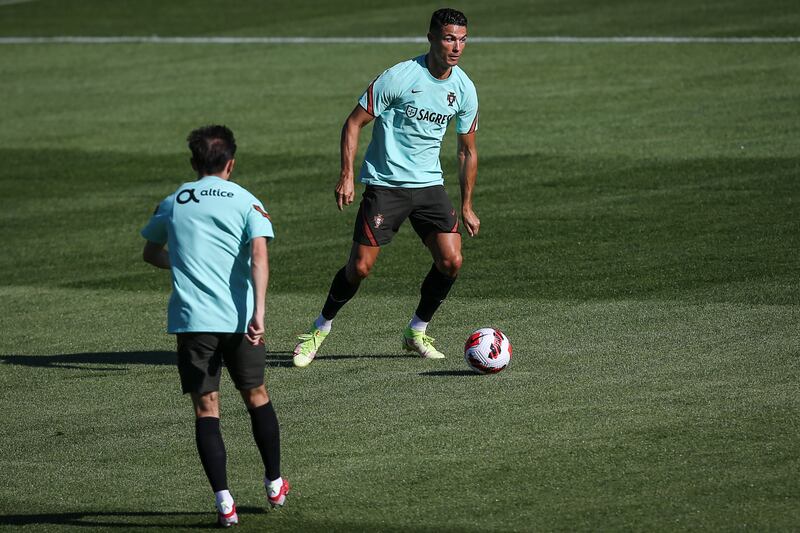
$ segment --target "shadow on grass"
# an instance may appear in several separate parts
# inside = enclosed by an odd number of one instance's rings
[[[128,511],[94,512],[93,511],[80,512],[0,515],[0,525],[51,525],[132,529],[143,528],[187,527],[208,529],[215,528],[214,514],[209,512],[150,512]],[[237,509],[239,513],[248,514],[261,514],[266,512],[263,508],[245,506]],[[174,520],[164,520],[170,518]]]
[[[419,355],[411,354],[364,354],[360,355],[344,354],[334,354],[332,355],[321,356],[314,359],[319,360],[333,360],[331,361],[349,359],[403,359],[405,358],[420,359]]]
[[[292,352],[273,352],[267,351],[266,356],[266,367],[293,367]]]
[[[0,355],[0,363],[33,367],[69,369],[101,371],[127,371],[127,365],[167,365],[172,366],[176,364],[176,353],[171,351],[144,351],[142,352],[111,352],[46,355]],[[316,360],[334,361],[348,359],[378,359],[401,358],[419,358],[414,355],[399,354],[351,355],[346,354],[318,356]],[[292,352],[277,352],[266,351],[266,367],[293,367]]]
[[[126,352],[86,353],[47,355],[0,355],[0,363],[36,367],[88,370],[99,371],[123,371],[127,369],[127,365],[153,365],[160,366],[165,365],[172,366],[176,365],[176,353],[172,351],[145,351],[143,352]],[[283,367],[292,366],[291,352],[266,352],[266,362],[269,367]],[[117,365],[115,366],[81,366],[83,365]]]
[[[34,367],[41,367],[90,370],[122,371],[126,369],[124,365],[175,365],[176,352],[166,351],[143,351],[139,352],[84,353],[49,355],[0,355],[0,362],[10,364]],[[99,367],[95,366],[89,367],[77,365],[117,365]]]
[[[428,371],[422,372],[418,375],[425,376],[437,376],[441,377],[443,376],[447,377],[460,376],[479,376],[479,374],[470,370],[439,370],[437,371]]]
[[[315,357],[314,361],[319,361],[334,362],[342,360],[355,359],[386,359],[419,358],[418,356],[410,354],[363,354],[359,355],[349,354],[334,354]],[[267,367],[293,367],[293,354],[290,352],[268,352],[266,363]]]

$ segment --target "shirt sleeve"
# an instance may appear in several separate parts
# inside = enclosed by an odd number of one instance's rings
[[[172,204],[170,196],[158,204],[152,216],[146,226],[142,229],[140,233],[146,240],[159,244],[166,244],[168,240],[168,225]]]
[[[270,215],[259,200],[253,198],[251,205],[247,213],[246,228],[246,233],[248,242],[254,238],[259,237],[266,237],[269,242],[274,238],[274,233]]]
[[[478,98],[474,85],[470,83],[465,89],[464,94],[463,103],[457,114],[457,125],[456,129],[458,134],[465,134],[474,133],[478,128]]]
[[[386,70],[374,80],[370,84],[359,100],[359,104],[371,115],[376,118],[379,115],[397,99],[399,95],[398,87],[390,70]]]

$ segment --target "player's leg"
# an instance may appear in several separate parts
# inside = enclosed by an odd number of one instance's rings
[[[413,226],[431,253],[433,263],[420,288],[420,298],[417,308],[403,335],[405,349],[414,351],[427,358],[444,358],[443,354],[432,345],[433,338],[426,336],[427,327],[433,316],[448,295],[455,281],[462,264],[461,245],[461,237],[458,231],[459,222],[451,203],[443,187],[437,186],[416,191],[415,209],[410,216]]]
[[[348,263],[337,272],[332,281],[327,297],[320,314],[315,321],[309,333],[298,337],[299,341],[293,352],[293,362],[295,366],[300,367],[308,366],[314,358],[320,346],[332,329],[333,320],[344,305],[354,297],[362,280],[368,276],[376,261],[380,251],[380,247],[374,246],[367,246],[354,241]]]
[[[295,366],[305,367],[313,360],[320,346],[331,330],[333,320],[344,305],[354,297],[361,283],[370,273],[376,262],[382,246],[389,243],[410,211],[410,197],[404,190],[381,187],[366,187],[354,226],[353,243],[348,261],[335,275],[321,312],[315,321],[309,333],[299,336],[293,359]]]
[[[320,316],[324,322],[319,325],[321,329],[330,330],[332,321],[341,309],[355,294],[362,281],[368,277],[376,262],[381,249],[379,246],[365,245],[354,241],[351,250],[348,262],[335,275]]]
[[[183,392],[191,395],[195,416],[195,433],[197,450],[205,473],[215,496],[219,525],[226,527],[239,523],[234,501],[229,491],[226,468],[226,451],[220,428],[219,389],[222,362],[218,336],[214,334],[196,333],[177,334],[178,350],[178,366],[181,379]]]
[[[430,322],[433,315],[446,298],[456,279],[462,265],[461,244],[461,235],[457,233],[433,233],[426,238],[425,243],[431,253],[433,264],[424,280],[420,291],[421,295],[415,316],[422,323]]]
[[[254,346],[248,342],[243,334],[230,334],[225,341],[224,360],[231,378],[241,395],[250,416],[252,433],[264,465],[264,483],[270,505],[274,507],[283,505],[286,495],[289,491],[289,483],[280,475],[280,433],[278,420],[264,382],[265,356],[263,345]]]

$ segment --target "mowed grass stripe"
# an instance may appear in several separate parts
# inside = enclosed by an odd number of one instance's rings
[[[311,0],[300,6],[290,0],[275,0],[267,5],[257,0],[242,0],[225,6],[225,17],[217,17],[218,5],[212,0],[197,0],[189,4],[184,0],[171,1],[143,0],[130,4],[100,0],[40,0],[36,2],[4,7],[0,27],[0,35],[9,36],[25,35],[40,36],[76,35],[106,36],[123,35],[153,36],[220,35],[237,37],[270,36],[289,37],[300,34],[318,37],[359,36],[378,33],[394,37],[416,36],[424,38],[433,7],[427,2],[415,0],[404,4],[365,4],[357,0],[338,0],[334,2]],[[601,36],[638,35],[649,36],[674,35],[724,37],[743,35],[771,37],[797,34],[800,14],[793,3],[786,0],[762,0],[757,4],[743,0],[722,0],[712,3],[698,3],[691,0],[676,0],[668,5],[652,0],[598,4],[588,0],[573,0],[567,4],[554,0],[508,0],[490,5],[478,0],[463,0],[458,7],[469,17],[471,34],[501,36],[551,35]]]

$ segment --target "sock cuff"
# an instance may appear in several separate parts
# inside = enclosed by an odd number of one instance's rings
[[[274,411],[273,405],[271,400],[265,404],[261,406],[254,408],[248,408],[248,411],[252,418],[261,415],[262,413],[267,414],[271,411]]]
[[[418,317],[416,313],[415,313],[407,326],[413,330],[425,332],[429,321],[425,321]]]
[[[327,319],[324,315],[320,314],[320,316],[315,320],[314,324],[314,328],[319,329],[319,330],[327,333],[331,331],[332,327],[332,319]]]

